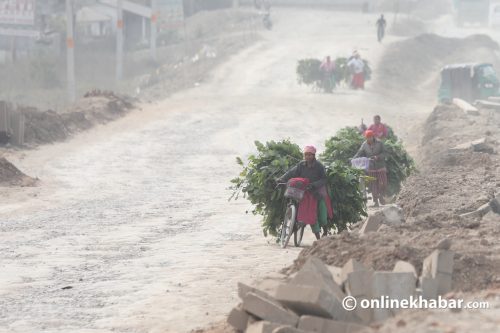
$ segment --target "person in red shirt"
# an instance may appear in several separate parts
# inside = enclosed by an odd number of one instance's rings
[[[373,124],[367,129],[372,131],[377,139],[386,139],[388,135],[388,130],[386,126],[382,123],[381,122],[381,118],[379,115],[375,115],[377,116],[374,116],[374,124]]]

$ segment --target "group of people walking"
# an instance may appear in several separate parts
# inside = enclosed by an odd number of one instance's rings
[[[356,49],[347,60],[347,66],[350,76],[350,87],[354,89],[364,89],[366,79],[365,74],[366,65],[363,59],[362,60],[359,53]],[[336,82],[335,71],[336,73],[336,65],[335,61],[332,61],[330,56],[326,56],[320,66],[320,70],[323,77],[323,87],[326,92],[332,92]],[[385,36],[385,31],[387,24],[383,14],[376,20],[377,32],[377,38],[380,43]]]
[[[334,212],[331,207],[329,195],[327,189],[327,178],[325,168],[322,163],[316,159],[316,148],[312,145],[308,145],[303,149],[304,159],[278,179],[275,181],[279,183],[287,182],[294,178],[301,178],[306,179],[309,184],[307,188],[313,195],[315,199],[313,206],[308,201],[308,209],[313,210],[304,214],[313,216],[311,227],[317,239],[319,239],[321,230],[323,230],[323,236],[327,236],[327,219],[332,217]],[[384,140],[388,137],[388,127],[381,122],[381,117],[377,114],[374,118],[374,122],[369,128],[365,128],[363,132],[365,139],[358,151],[353,158],[362,157],[366,157],[370,159],[370,165],[367,171],[368,176],[374,177],[374,180],[368,184],[372,194],[374,205],[385,204],[384,198],[387,186],[386,152],[384,144]],[[299,212],[302,210],[299,205]]]
[[[348,72],[350,79],[350,84],[351,88],[356,89],[364,89],[365,79],[365,62],[361,58],[359,53],[356,49],[351,56],[347,60],[346,67],[347,65]],[[319,68],[323,77],[323,84],[325,92],[331,92],[336,84],[337,79],[335,74],[337,69],[336,63],[332,60],[330,56],[326,56]]]

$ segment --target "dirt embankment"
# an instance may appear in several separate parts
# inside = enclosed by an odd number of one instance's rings
[[[17,111],[23,113],[26,119],[25,138],[25,144],[29,147],[65,140],[72,135],[81,131],[86,130],[98,124],[103,124],[118,118],[122,116],[136,107],[134,100],[126,96],[107,91],[94,90],[88,93],[63,113],[58,113],[52,110],[42,111],[32,107],[19,107]]]
[[[134,101],[126,96],[118,95],[112,92],[94,90],[88,93],[81,99],[63,113],[58,113],[52,110],[41,111],[35,108],[19,106],[15,109],[9,104],[5,104],[15,112],[23,114],[25,119],[25,127],[24,146],[20,148],[33,148],[40,145],[62,141],[77,133],[88,129],[96,125],[106,123],[122,116],[136,107]],[[0,186],[32,186],[37,183],[30,177],[25,175],[12,164],[3,157],[0,165]]]
[[[463,39],[442,37],[434,34],[422,34],[422,35],[389,45],[383,59],[378,65],[374,76],[378,78],[376,86],[380,92],[389,96],[395,95],[418,94],[420,88],[427,92],[434,91],[436,95],[439,82],[439,74],[442,67],[448,64],[457,63],[484,62],[490,62],[499,69],[499,60],[495,53],[499,48],[498,44],[487,35],[474,35]]]
[[[32,186],[36,185],[37,179],[32,178],[26,175],[18,169],[11,163],[6,159],[0,156],[0,187],[5,186]]]

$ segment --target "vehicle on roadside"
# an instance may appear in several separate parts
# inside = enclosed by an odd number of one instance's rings
[[[499,92],[500,82],[492,64],[486,63],[473,63],[469,64],[455,64],[445,66],[441,71],[441,84],[438,93],[439,102],[445,103],[450,102],[455,98],[459,98],[471,103],[479,99],[486,99],[493,96],[500,96]]]

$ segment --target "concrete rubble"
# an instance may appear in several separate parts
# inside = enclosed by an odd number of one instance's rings
[[[373,305],[390,300],[407,300],[420,296],[424,299],[432,300],[451,291],[454,252],[450,250],[451,242],[448,238],[437,243],[434,251],[424,260],[421,275],[417,276],[417,270],[410,262],[398,261],[395,265],[393,271],[376,271],[354,259],[350,259],[342,268],[326,265],[319,258],[310,257],[298,272],[287,279],[276,280],[251,286],[242,283],[238,283],[238,294],[242,302],[230,311],[227,321],[237,332],[258,333],[299,333],[303,332],[332,333],[368,332],[373,331],[370,325],[381,322],[396,315],[401,309],[384,306],[377,308]],[[354,309],[344,307],[347,297],[354,299],[357,305]]]
[[[488,141],[486,138],[481,138],[476,140],[460,144],[454,147],[450,148],[449,148],[448,152],[453,154],[466,152],[470,151],[477,152],[481,152],[491,154],[493,154],[495,151],[493,147]]]
[[[393,205],[384,206],[368,216],[363,223],[359,232],[362,234],[367,234],[365,233],[379,231],[380,228],[385,225],[388,226],[396,226],[405,223],[404,215],[402,210],[398,205],[393,204]]]

